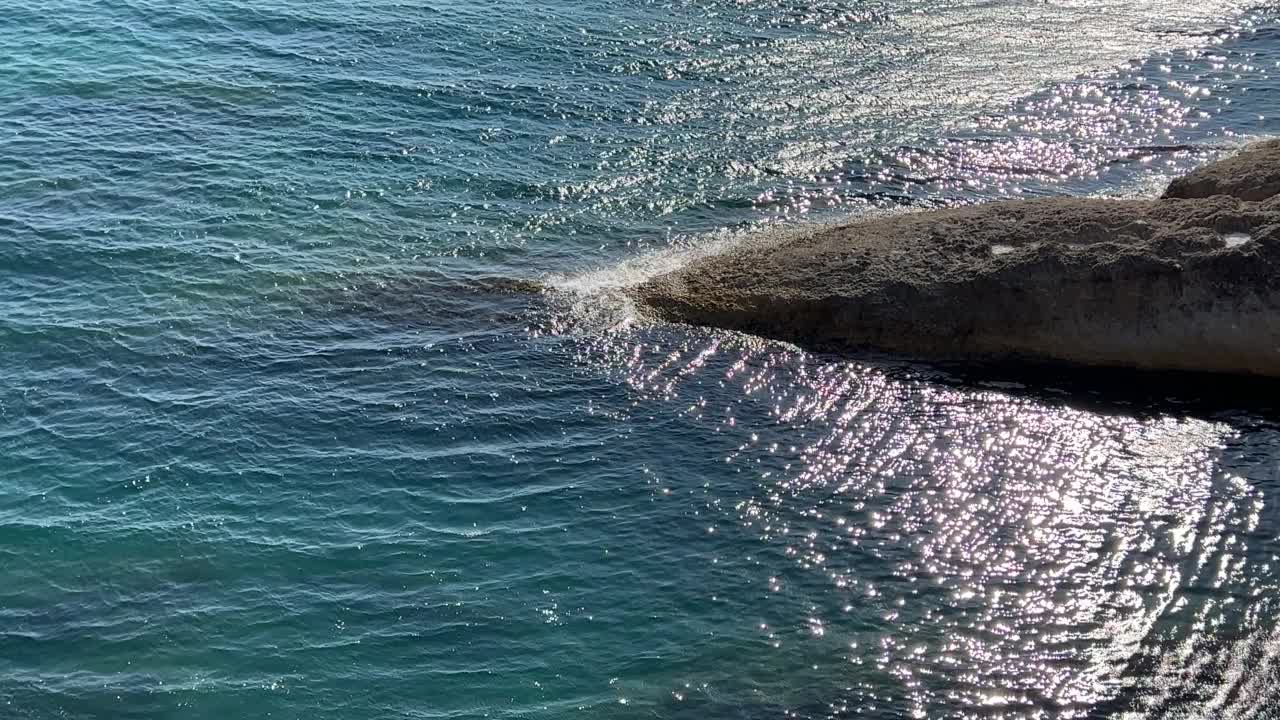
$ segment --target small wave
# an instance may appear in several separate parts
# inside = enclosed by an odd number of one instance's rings
[[[678,238],[666,247],[629,257],[614,265],[566,274],[555,274],[542,279],[553,300],[556,328],[558,332],[603,332],[623,330],[644,321],[644,312],[637,307],[628,290],[656,277],[678,270],[698,260],[751,244],[770,244],[817,231],[830,224],[792,222],[723,229],[700,235]],[[852,218],[844,217],[840,222],[847,222]]]

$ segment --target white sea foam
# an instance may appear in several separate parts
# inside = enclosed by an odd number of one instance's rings
[[[677,237],[668,246],[628,257],[616,264],[573,273],[549,275],[541,280],[551,290],[564,328],[592,332],[623,329],[643,320],[643,314],[626,291],[651,279],[680,269],[700,259],[749,246],[774,244],[866,217],[909,211],[905,209],[886,210],[868,207],[855,214],[831,218],[824,222],[763,224],[731,229],[724,229],[699,235]]]
[[[749,244],[777,242],[797,234],[814,232],[817,225],[806,224],[794,226],[770,225],[721,230],[701,235],[678,237],[665,247],[631,256],[614,265],[589,269],[581,272],[551,275],[543,279],[544,285],[553,290],[565,327],[587,331],[615,330],[631,326],[642,319],[642,315],[626,291],[658,276],[675,271],[699,259],[715,255]]]

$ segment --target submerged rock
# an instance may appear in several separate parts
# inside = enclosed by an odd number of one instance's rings
[[[1268,195],[1240,178],[1280,178],[1280,143],[1264,143],[1230,159],[1175,182],[1167,198],[1156,200],[1054,199],[1006,202],[864,220],[779,242],[746,244],[648,281],[632,292],[659,319],[738,330],[825,350],[870,349],[933,357],[994,360],[1020,358],[1105,366],[1280,376],[1280,184]],[[1172,195],[1209,187],[1228,193],[1186,199]]]

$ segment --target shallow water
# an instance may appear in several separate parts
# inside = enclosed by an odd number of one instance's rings
[[[1072,378],[962,378],[896,358],[833,358],[717,331],[639,324],[617,289],[748,233],[774,233],[866,212],[1058,193],[1149,195],[1174,173],[1279,128],[1280,14],[1238,2],[659,2],[512,4],[128,3],[4,4],[0,50],[0,362],[0,702],[9,718],[931,717],[1265,717],[1276,701],[1280,430],[1268,399],[1216,404],[1184,379],[1164,393],[1080,388]],[[558,293],[530,294],[521,280],[546,280]]]

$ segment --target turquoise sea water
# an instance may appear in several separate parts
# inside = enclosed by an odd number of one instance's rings
[[[877,209],[1063,193],[1152,194],[1172,174],[1280,128],[1280,10],[1246,2],[1066,0],[752,0],[552,2],[17,2],[0,0],[0,694],[2,718],[906,718],[1268,718],[1279,701],[1280,426],[1269,408],[1078,390],[1069,384],[964,381],[900,359],[823,357],[742,336],[638,323],[618,289],[744,232],[779,232]],[[540,280],[557,292],[527,293],[519,280]]]

